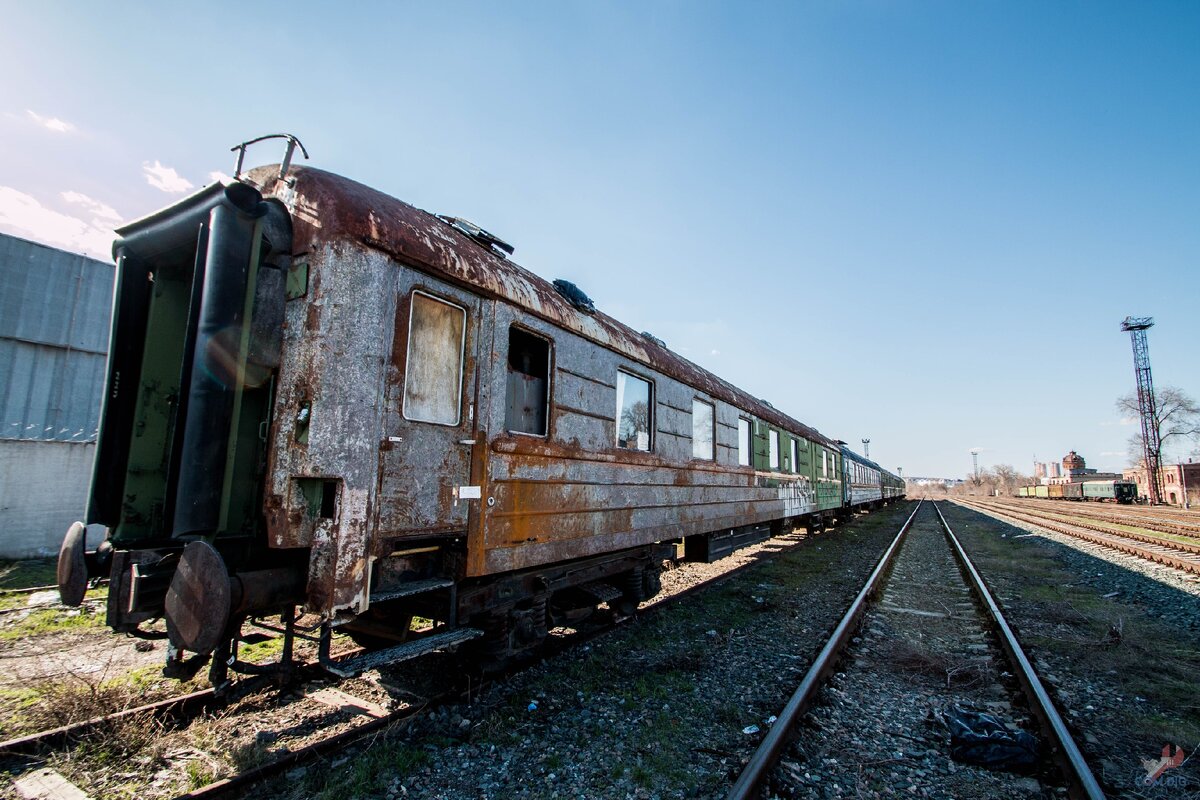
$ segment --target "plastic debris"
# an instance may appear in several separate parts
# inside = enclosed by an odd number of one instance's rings
[[[538,710],[538,704],[537,700],[532,700],[527,707],[527,711],[532,712]]]
[[[955,761],[981,766],[992,769],[1022,771],[1033,769],[1038,766],[1038,740],[1031,734],[1008,725],[995,715],[967,710],[953,705],[942,712],[940,717],[951,733],[950,754]]]
[[[759,726],[755,725],[750,725],[742,729],[743,734],[750,735],[758,733],[760,730]]]
[[[776,715],[772,715],[763,721],[768,725],[771,725],[778,720]]]

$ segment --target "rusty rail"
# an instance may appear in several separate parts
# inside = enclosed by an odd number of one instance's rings
[[[761,783],[772,768],[786,745],[795,723],[810,705],[824,680],[835,666],[866,608],[868,603],[879,587],[924,500],[916,506],[882,556],[864,585],[836,627],[797,689],[772,726],[727,796],[727,800],[746,800],[757,796]]]
[[[1003,507],[1024,510],[1030,513],[1049,513],[1131,527],[1194,539],[1200,539],[1200,524],[1136,513],[1132,514],[1121,513],[1115,509],[1104,508],[1101,504],[1075,503],[1059,503],[1047,505],[1015,502],[1000,498],[991,498],[989,502]]]
[[[177,797],[173,800],[212,800],[247,788],[279,772],[354,744],[377,732],[381,733],[394,724],[405,721],[424,709],[463,697],[463,692],[452,690],[421,705],[399,710],[384,717],[376,718],[328,738],[311,744],[247,771],[218,781]],[[809,535],[793,544],[737,567],[701,583],[689,587],[677,593],[648,604],[637,612],[638,616],[665,611],[683,600],[724,583],[758,566],[823,538]],[[607,625],[591,631],[570,635],[569,641],[548,649],[545,655],[549,656],[598,638],[613,630],[616,625]],[[902,533],[906,530],[915,515],[915,510],[905,523]],[[525,665],[512,668],[506,675],[525,669]]]
[[[977,502],[956,499],[954,501],[974,510],[1001,518],[1037,525],[1049,530],[1113,549],[1151,561],[1200,575],[1200,559],[1190,559],[1172,555],[1170,551],[1181,554],[1189,552],[1154,537],[1120,534],[1108,531],[1101,535],[1077,529],[1085,526],[1070,522],[1070,525],[1056,524],[1042,517],[1012,511],[1006,508],[1002,510]],[[1161,549],[1154,550],[1136,545],[1131,541],[1140,541],[1151,544]]]
[[[32,754],[78,737],[117,721],[140,715],[149,715],[156,719],[164,719],[196,713],[205,709],[215,701],[214,691],[210,688],[103,716],[46,730],[0,742],[0,755]]]
[[[1102,800],[1105,796],[1041,681],[992,595],[935,502],[933,506],[954,552],[976,596],[982,605],[1010,662],[1031,706],[1052,744],[1053,755],[1069,782],[1069,793],[1072,797],[1090,800]]]

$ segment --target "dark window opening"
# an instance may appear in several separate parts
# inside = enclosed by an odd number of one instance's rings
[[[525,433],[543,436],[547,435],[549,373],[551,342],[515,327],[510,327],[506,387],[506,407],[505,426],[508,431]]]
[[[328,519],[335,519],[337,514],[338,482],[334,480],[326,480],[322,482],[322,493],[319,518]]]

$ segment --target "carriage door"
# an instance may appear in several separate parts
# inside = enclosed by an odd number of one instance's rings
[[[379,503],[379,534],[384,537],[465,531],[469,509],[479,502],[480,490],[471,480],[472,453],[475,439],[477,357],[481,331],[481,303],[478,297],[405,270],[402,274],[388,392],[385,438],[381,448]]]

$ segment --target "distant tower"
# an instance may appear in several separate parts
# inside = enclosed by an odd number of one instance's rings
[[[1075,470],[1081,470],[1086,468],[1085,460],[1074,451],[1072,449],[1062,460],[1063,468],[1068,471]]]
[[[1134,358],[1145,462],[1147,473],[1147,491],[1151,504],[1160,504],[1162,495],[1160,481],[1161,441],[1156,423],[1157,412],[1150,365],[1146,332],[1154,323],[1152,317],[1136,318],[1129,316],[1122,322],[1121,329],[1130,333]]]
[[[869,448],[870,438],[864,438],[861,440],[864,447],[864,457],[869,459]]]
[[[974,480],[977,485],[979,482],[979,476],[978,455],[981,449],[974,448],[970,450],[973,460],[973,468]]]

